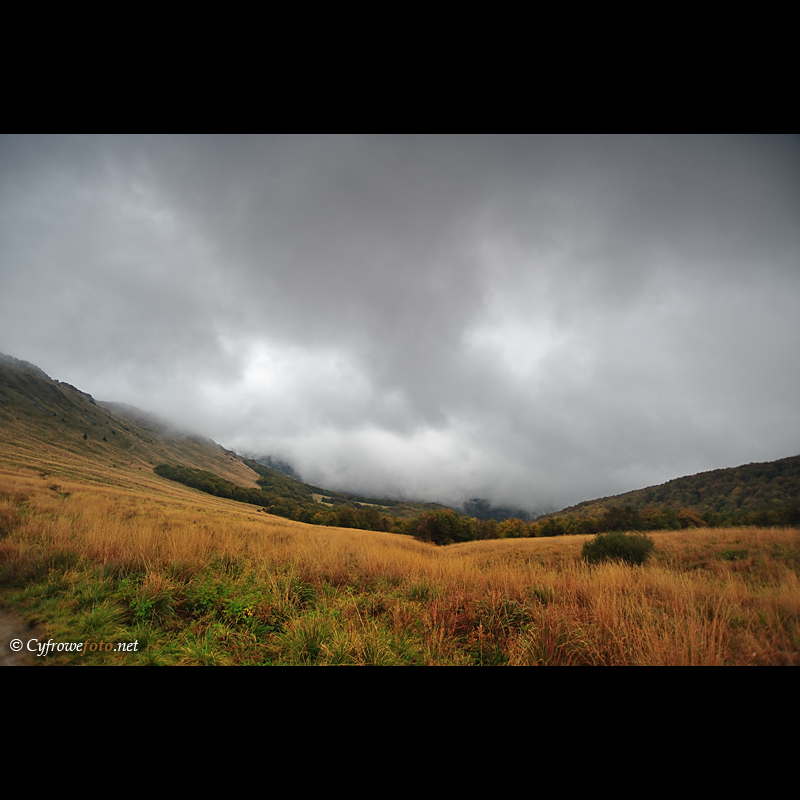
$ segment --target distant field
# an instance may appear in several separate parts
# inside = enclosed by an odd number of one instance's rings
[[[318,527],[271,516],[250,506],[201,493],[142,470],[111,470],[102,485],[93,470],[77,462],[48,469],[14,468],[6,462],[0,469],[0,600],[40,626],[56,641],[136,642],[137,652],[49,655],[47,664],[354,664],[467,665],[800,664],[800,531],[793,529],[706,529],[655,533],[656,554],[644,568],[613,563],[591,567],[581,561],[582,536],[473,542],[440,548],[402,536],[361,530]]]
[[[332,506],[333,504],[329,501],[330,499],[325,495],[314,493],[312,493],[312,497],[314,501],[321,504],[326,505]]]

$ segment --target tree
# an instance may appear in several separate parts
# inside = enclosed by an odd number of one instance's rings
[[[472,520],[465,517],[460,517],[453,511],[449,509],[441,509],[443,510],[426,512],[410,523],[409,532],[419,540],[433,543],[439,545],[444,545],[473,539]]]
[[[530,535],[529,529],[525,522],[518,518],[511,518],[500,523],[497,528],[497,534],[498,538],[524,538]]]

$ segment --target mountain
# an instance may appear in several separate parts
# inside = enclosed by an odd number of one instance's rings
[[[251,456],[252,460],[287,477],[291,478],[297,481],[302,481],[301,475],[288,463],[269,454],[264,456]]]
[[[212,472],[243,486],[255,487],[258,475],[237,456],[211,440],[175,428],[148,413],[124,404],[99,402],[70,384],[53,380],[37,366],[0,353],[0,463],[35,467],[56,466],[75,471],[80,464],[82,470],[96,477],[105,473],[109,466],[121,469],[151,469],[159,463],[183,463]]]
[[[387,526],[381,517],[387,514],[396,519],[410,519],[443,506],[362,497],[311,486],[299,480],[288,465],[267,457],[268,466],[230,451],[210,439],[180,429],[150,413],[124,403],[99,401],[69,384],[54,380],[33,364],[0,353],[0,465],[25,466],[108,482],[111,470],[145,470],[222,497],[253,502],[281,516],[331,524],[331,519],[345,527],[367,524]]]
[[[514,518],[519,519],[524,521],[530,519],[530,513],[522,509],[516,507],[502,506],[496,506],[491,501],[480,498],[472,498],[463,503],[464,513],[468,516],[480,520],[493,520],[500,522]]]

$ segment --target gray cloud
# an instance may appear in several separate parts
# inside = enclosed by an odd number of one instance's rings
[[[688,472],[800,453],[798,327],[794,308],[800,287],[800,141],[793,135],[61,136],[0,136],[0,348],[102,398],[130,402],[193,425],[224,444],[288,457],[310,480],[340,488],[448,501],[475,494],[538,509],[631,489]]]

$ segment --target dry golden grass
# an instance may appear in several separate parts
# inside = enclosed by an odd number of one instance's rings
[[[214,560],[246,565],[252,577],[248,596],[263,597],[262,618],[273,619],[287,592],[280,630],[267,642],[255,635],[252,645],[279,663],[436,663],[721,665],[726,664],[800,664],[800,531],[787,529],[711,529],[655,533],[656,555],[644,568],[613,563],[590,567],[581,561],[580,550],[587,537],[484,541],[439,548],[401,536],[368,531],[316,527],[266,515],[249,506],[203,494],[148,473],[120,473],[113,486],[4,467],[0,472],[0,564],[10,576],[24,574],[27,565],[68,552],[76,564],[101,566],[107,575],[143,574],[140,591],[151,598],[177,591]],[[198,628],[195,640],[183,644],[175,663],[206,663],[210,645]],[[313,612],[296,603],[290,615],[286,575],[315,590]],[[217,663],[241,662],[231,634]]]

